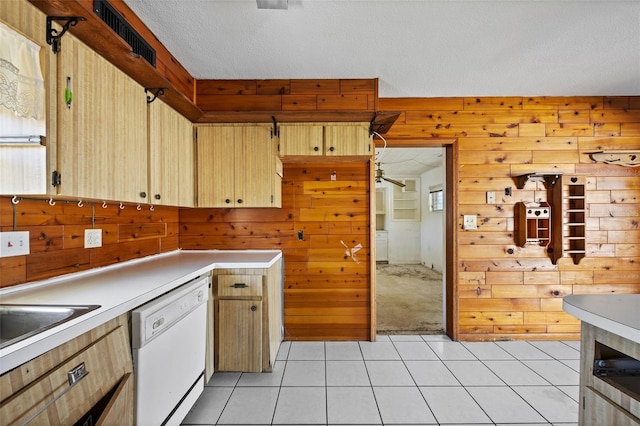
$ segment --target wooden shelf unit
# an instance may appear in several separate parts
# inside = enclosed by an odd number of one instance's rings
[[[553,189],[553,206],[557,206],[560,214],[556,215],[557,219],[552,221],[552,243],[553,249],[552,258],[554,265],[566,253],[573,259],[573,264],[578,264],[586,254],[586,218],[587,214],[586,207],[586,176],[562,175],[559,179]]]
[[[545,247],[549,245],[551,240],[551,208],[548,203],[528,203],[520,202],[516,204],[516,209],[515,213],[517,226],[516,239],[516,244],[522,247],[532,244]]]

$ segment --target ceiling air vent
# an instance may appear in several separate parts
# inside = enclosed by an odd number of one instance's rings
[[[156,67],[156,52],[110,4],[105,0],[94,0],[93,4],[94,12],[112,29],[131,46],[134,53],[142,57],[153,66]]]

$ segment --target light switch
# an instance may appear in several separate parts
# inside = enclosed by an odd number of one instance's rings
[[[495,196],[495,192],[493,191],[488,191],[486,194],[486,200],[487,204],[495,204],[496,202]]]
[[[477,229],[477,224],[476,215],[464,215],[463,218],[463,229],[468,230],[472,230]]]

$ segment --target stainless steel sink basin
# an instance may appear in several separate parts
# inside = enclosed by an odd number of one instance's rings
[[[37,334],[48,329],[78,317],[100,307],[100,305],[41,305],[19,304],[0,304],[0,349]]]

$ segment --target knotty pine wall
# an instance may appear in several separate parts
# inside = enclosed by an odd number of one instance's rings
[[[144,206],[138,211],[135,205],[126,204],[124,209],[113,203],[108,203],[105,209],[100,202],[94,205],[95,228],[102,229],[103,246],[99,248],[84,249],[84,230],[92,228],[92,205],[88,203],[80,207],[74,202],[56,201],[54,206],[49,205],[48,200],[35,200],[23,199],[15,207],[15,231],[30,231],[30,255],[0,258],[0,288],[112,264],[137,258],[174,250],[178,248],[179,212],[177,207],[156,207],[151,212],[148,206]],[[10,197],[0,197],[0,231],[14,231],[14,210]]]
[[[180,246],[184,249],[279,249],[283,251],[285,271],[284,294],[284,312],[285,340],[368,340],[370,336],[370,278],[369,175],[369,163],[339,163],[335,164],[284,164],[282,209],[180,209]],[[361,243],[362,248],[355,253],[356,259],[346,255],[342,242],[351,248]],[[297,239],[299,230],[303,232],[302,240]],[[337,176],[335,181],[330,181],[333,173]]]
[[[640,149],[640,97],[589,97],[551,98],[508,97],[504,98],[380,99],[380,109],[403,112],[386,136],[391,146],[395,143],[438,143],[430,138],[456,139],[458,157],[457,170],[458,223],[457,252],[459,335],[460,340],[476,340],[534,338],[549,339],[578,338],[580,329],[579,321],[562,311],[562,297],[571,294],[603,293],[607,294],[640,293],[640,169],[594,163],[587,153],[603,150]],[[551,196],[541,183],[530,182],[520,191],[511,176],[548,171],[587,176],[587,255],[577,266],[568,258],[561,259],[555,266],[544,248],[537,246],[522,248],[514,244],[514,207],[516,202],[551,201]],[[463,214],[477,216],[478,230],[461,230]],[[486,191],[496,191],[497,204],[486,204]],[[512,188],[512,196],[504,196],[506,187]]]

